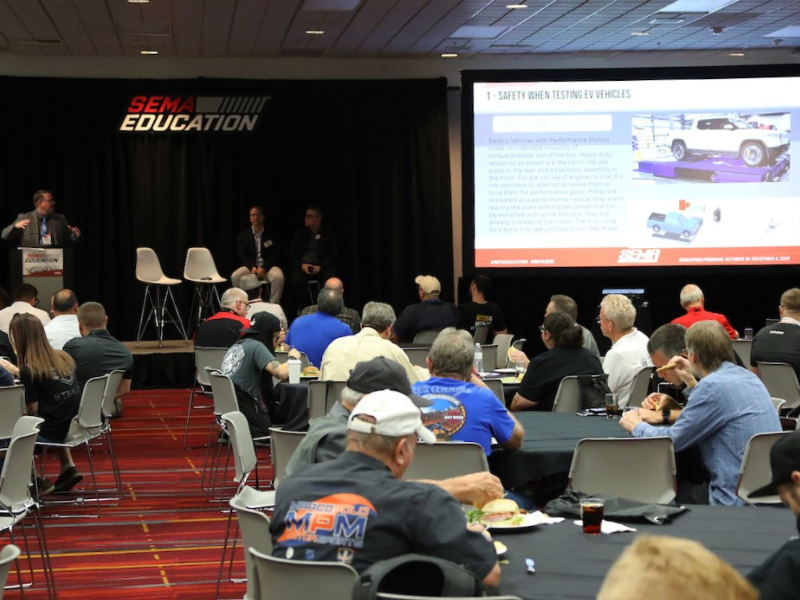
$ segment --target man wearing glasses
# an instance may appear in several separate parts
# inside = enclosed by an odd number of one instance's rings
[[[81,238],[81,232],[79,228],[70,226],[64,215],[54,212],[55,204],[52,193],[47,190],[38,190],[33,197],[34,211],[19,214],[13,223],[3,230],[0,237],[7,242],[16,244],[21,247],[45,247],[50,246],[65,247],[77,244]]]
[[[23,313],[33,314],[41,321],[43,325],[47,325],[50,321],[49,313],[37,307],[39,303],[37,288],[29,284],[24,283],[17,286],[14,291],[14,302],[8,307],[0,311],[0,330],[8,335],[10,322],[16,314]]]
[[[304,218],[305,228],[296,231],[290,244],[288,257],[291,270],[291,282],[295,295],[295,299],[300,308],[304,305],[308,296],[308,282],[316,281],[319,289],[324,281],[335,275],[335,264],[338,254],[337,244],[333,233],[322,227],[323,212],[320,206],[310,206],[306,209]],[[310,298],[310,304],[316,304],[316,298]]]
[[[195,335],[195,347],[230,348],[240,337],[242,329],[250,328],[250,322],[246,317],[248,306],[248,294],[240,288],[229,288],[222,296],[220,302],[220,311],[210,317],[200,324]]]

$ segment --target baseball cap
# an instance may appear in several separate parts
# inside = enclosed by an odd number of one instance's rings
[[[411,400],[408,396],[395,391],[386,389],[368,394],[362,398],[352,412],[348,420],[348,429],[359,432],[376,434],[393,437],[398,437],[415,434],[425,443],[430,444],[436,443],[436,436],[422,424],[420,409]],[[355,418],[359,415],[369,416],[374,419],[374,423]]]
[[[260,333],[273,333],[281,330],[280,322],[276,316],[266,311],[262,311],[252,316],[249,328],[242,330],[241,334]]]
[[[245,275],[240,278],[239,288],[245,291],[248,291],[262,286],[266,284],[265,280],[261,282],[255,274],[250,273]]]
[[[441,290],[441,285],[439,281],[436,277],[429,275],[420,275],[415,278],[415,282],[426,294],[439,293]]]
[[[377,357],[367,361],[358,362],[351,372],[347,383],[347,387],[357,392],[368,394],[382,390],[392,390],[407,396],[417,407],[424,407],[432,405],[432,401],[413,393],[404,369],[400,364],[385,357]]]
[[[772,481],[767,485],[751,493],[749,497],[759,497],[778,494],[777,485],[793,480],[791,475],[793,471],[800,471],[800,432],[794,432],[780,438],[772,447],[770,453],[770,461],[772,473]]]

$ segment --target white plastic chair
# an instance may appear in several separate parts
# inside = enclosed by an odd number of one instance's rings
[[[20,555],[20,549],[16,546],[12,544],[7,544],[0,552],[0,600],[2,600],[4,588],[5,588],[10,568],[13,562]]]
[[[491,372],[495,370],[498,357],[498,350],[496,344],[487,344],[481,346],[483,356],[482,361],[484,372]]]
[[[646,396],[650,385],[654,368],[652,367],[643,367],[634,377],[629,400],[628,406],[635,407],[641,406],[642,402]]]
[[[13,434],[15,424],[19,418],[25,415],[24,385],[16,385],[14,386],[0,387],[0,440],[10,440]],[[6,449],[0,449],[1,453]]]
[[[286,467],[294,452],[305,437],[306,432],[290,431],[275,427],[270,427],[271,449],[271,457],[273,468],[273,486],[276,490],[281,481],[285,477],[286,471]]]
[[[496,334],[492,342],[497,346],[497,355],[496,368],[508,368],[508,352],[513,338],[513,334]]]
[[[323,597],[327,600],[352,600],[355,586],[359,580],[358,573],[349,565],[339,562],[316,562],[284,559],[271,556],[251,547],[248,549],[254,562],[258,581],[264,583],[258,585],[259,595],[258,600],[308,600],[314,598]]]
[[[309,422],[325,416],[339,399],[346,382],[329,380],[325,381],[317,380],[311,380],[308,385],[307,405],[308,407],[308,418]]]
[[[581,388],[577,376],[566,376],[560,383],[554,401],[552,412],[575,412],[583,410]]]
[[[615,496],[645,503],[669,503],[674,499],[677,491],[675,458],[672,440],[668,437],[646,438],[585,438],[576,445],[569,473],[570,486],[575,490],[591,494]],[[635,474],[631,470],[631,465],[635,465]]]
[[[742,361],[744,365],[748,368],[750,367],[751,356],[752,340],[737,339],[732,341],[733,349]]]
[[[501,402],[505,407],[505,398],[504,396],[502,379],[498,378],[484,378],[483,382],[495,395]]]
[[[485,344],[487,339],[490,326],[488,325],[477,325],[473,334],[473,342],[476,343]]]
[[[271,554],[272,548],[271,535],[269,531],[269,517],[262,509],[267,507],[264,503],[264,494],[272,494],[272,502],[274,506],[274,492],[260,492],[246,485],[240,492],[228,502],[237,515],[237,527],[241,537],[245,561],[247,589],[243,600],[257,600],[259,596],[258,579],[255,573],[255,566],[251,555],[246,548],[254,548],[258,551],[267,555]],[[236,581],[231,576],[231,572],[238,534],[237,535],[232,548],[228,577],[232,581]],[[223,558],[222,568],[224,568],[224,556]]]
[[[776,411],[777,411],[779,415],[783,406],[786,402],[784,399],[780,398],[771,397],[771,400]]]
[[[800,407],[800,384],[793,368],[789,365],[785,363],[765,362],[758,362],[757,365],[759,376],[772,397],[784,399],[786,401],[782,408],[788,408],[793,410]]]
[[[481,445],[473,442],[441,442],[434,444],[416,444],[414,458],[402,478],[409,480],[417,480],[421,479],[440,480],[480,472],[488,472],[489,468],[485,452]]]
[[[189,341],[178,308],[171,290],[172,286],[179,285],[182,280],[166,277],[162,269],[159,258],[151,248],[142,247],[137,249],[136,276],[137,280],[146,284],[137,336],[136,346],[138,347],[147,326],[152,318],[154,322],[160,347],[163,342],[164,326],[166,322],[175,324],[186,343]],[[147,321],[144,320],[144,316],[147,311]]]
[[[224,430],[222,419],[223,415],[230,412],[238,412],[238,402],[233,382],[226,376],[207,366],[204,370],[209,374],[214,405],[213,412],[215,418],[210,424],[207,448],[201,480],[201,488],[208,492],[210,498],[222,499],[216,496],[216,486],[218,479],[218,471],[221,458],[223,445],[215,442],[214,435],[215,428],[220,432]],[[228,447],[224,467],[222,479],[224,488],[224,483],[227,476],[228,460],[230,456],[230,447]],[[212,447],[215,447],[215,453],[211,452]]]
[[[219,275],[215,262],[209,250],[203,247],[188,248],[184,270],[184,279],[191,282],[195,283],[195,287],[191,312],[189,330],[200,323],[205,317],[213,314],[220,305],[220,300],[216,285],[228,281]]]
[[[791,432],[760,433],[751,437],[746,447],[740,469],[736,492],[739,497],[749,504],[780,504],[781,500],[778,495],[750,498],[752,492],[770,483],[772,476],[770,457],[770,451],[773,445],[782,437],[791,434]]]
[[[427,364],[426,360],[430,351],[429,347],[403,347],[402,349],[408,357],[411,364],[414,366],[422,367],[427,369]]]
[[[183,442],[183,447],[187,449],[187,441],[188,431],[191,414],[194,409],[210,408],[210,405],[194,406],[194,400],[195,394],[207,395],[211,393],[211,382],[208,368],[215,370],[220,370],[224,357],[228,350],[227,348],[221,348],[203,347],[195,346],[195,378],[196,384],[191,391],[187,411]]]
[[[439,334],[441,330],[423,330],[416,333],[413,340],[413,344],[432,344],[433,342]]]

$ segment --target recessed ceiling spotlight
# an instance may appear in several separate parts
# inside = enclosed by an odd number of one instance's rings
[[[158,55],[159,53],[158,51],[152,50],[141,50],[140,53],[142,55]]]
[[[325,32],[322,30],[308,30],[304,33],[311,35],[323,35]]]
[[[631,32],[630,36],[648,36],[649,34],[649,32],[645,32],[637,31],[635,32]]]
[[[441,54],[442,59],[443,58],[454,58],[458,57],[458,54],[456,53],[445,53]]]
[[[734,53],[730,53],[729,56],[732,57],[744,57],[745,55],[745,53],[741,52],[736,52]]]
[[[524,9],[529,7],[525,4],[510,4],[505,6],[508,9]]]

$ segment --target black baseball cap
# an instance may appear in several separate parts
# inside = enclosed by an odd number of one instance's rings
[[[419,407],[431,406],[433,402],[423,397],[413,394],[404,369],[399,363],[384,357],[377,357],[368,361],[361,361],[351,370],[347,385],[352,390],[366,394],[388,389],[401,393],[410,398],[415,405]]]
[[[779,439],[772,447],[770,453],[770,461],[772,473],[772,481],[767,485],[751,493],[749,497],[759,497],[778,494],[777,485],[792,481],[792,471],[800,471],[800,431],[795,431]]]
[[[266,311],[262,311],[252,316],[249,328],[243,329],[241,333],[244,334],[250,334],[273,333],[281,330],[281,328],[279,319],[274,315]]]

